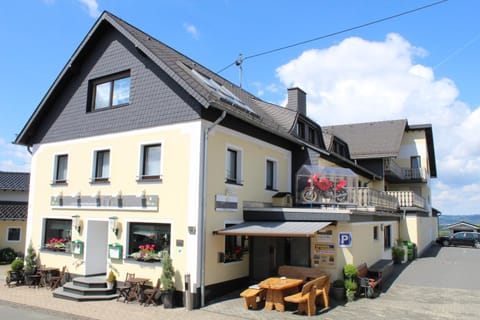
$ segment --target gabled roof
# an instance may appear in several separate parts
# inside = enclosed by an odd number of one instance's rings
[[[29,185],[30,175],[29,173],[13,172],[6,172],[0,171],[0,191],[29,191]]]
[[[104,11],[67,63],[14,142],[18,144],[29,145],[30,135],[34,132],[43,112],[47,112],[48,101],[56,95],[61,88],[61,84],[66,81],[66,76],[71,70],[75,69],[77,61],[94,45],[96,38],[102,34],[102,28],[113,27],[131,42],[139,52],[150,59],[205,108],[214,107],[254,125],[295,142],[300,143],[298,139],[289,134],[296,113],[291,111],[286,112],[285,108],[266,103],[239,87],[235,85],[182,54],[112,14]],[[229,99],[203,82],[198,76],[199,74],[217,84],[233,95],[236,99]]]
[[[2,201],[1,201],[0,202],[0,220],[8,220],[12,221],[19,220],[25,221],[27,218],[28,208],[28,204],[25,202]]]
[[[377,158],[394,157],[398,156],[402,139],[407,126],[407,120],[393,120],[389,121],[374,122],[329,126],[322,126],[325,133],[336,136],[348,143],[351,158],[355,160],[360,159]]]

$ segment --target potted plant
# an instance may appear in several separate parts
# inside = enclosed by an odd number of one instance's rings
[[[332,293],[335,300],[340,301],[344,301],[345,297],[345,287],[344,280],[340,279],[338,279],[334,281],[332,285]]]
[[[113,271],[111,270],[108,275],[107,279],[106,280],[108,289],[112,289],[116,288],[116,277]]]
[[[357,284],[355,280],[353,279],[346,279],[344,283],[345,283],[345,287],[346,291],[347,300],[350,302],[354,300],[354,296],[357,288]]]
[[[358,270],[356,266],[352,264],[346,264],[343,269],[343,271],[345,278],[345,285],[347,300],[352,302],[357,288],[357,276]]]
[[[30,243],[28,248],[27,249],[27,254],[25,257],[25,279],[27,284],[30,285],[32,281],[32,276],[37,274],[37,269],[36,271],[37,265],[37,255],[32,245],[32,243]]]
[[[403,247],[393,247],[392,250],[392,258],[395,264],[399,264],[402,263],[403,259],[404,259],[405,251]]]
[[[168,252],[165,252],[163,256],[162,262],[163,266],[161,278],[162,290],[162,301],[165,308],[173,308],[174,304],[174,294],[175,290],[174,275],[174,269],[172,264],[172,260]]]
[[[20,258],[16,258],[11,264],[10,266],[10,270],[8,271],[7,272],[6,282],[9,286],[11,284],[10,283],[14,281],[18,284],[19,284],[23,283],[24,279],[24,270],[23,272],[24,264],[24,260]]]

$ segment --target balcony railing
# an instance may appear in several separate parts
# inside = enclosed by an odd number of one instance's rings
[[[427,172],[426,168],[405,168],[401,167],[392,159],[384,159],[384,167],[386,172],[400,179],[405,180],[427,180]]]
[[[398,200],[395,196],[390,195],[384,192],[369,188],[357,188],[351,190],[356,190],[355,204],[360,207],[373,207],[377,209],[389,210],[394,211],[398,210],[399,205]]]
[[[426,200],[422,197],[416,194],[412,191],[388,191],[387,193],[392,196],[393,196],[397,199],[400,206],[401,207],[414,207],[426,209]]]

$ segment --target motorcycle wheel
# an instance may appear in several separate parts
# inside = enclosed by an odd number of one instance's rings
[[[302,193],[302,197],[304,201],[311,202],[315,201],[317,197],[317,193],[313,190],[304,190]]]
[[[341,191],[337,191],[336,196],[336,202],[345,202],[347,199],[348,195],[346,191],[344,190],[339,190]]]

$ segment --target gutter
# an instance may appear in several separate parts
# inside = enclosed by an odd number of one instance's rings
[[[206,230],[205,226],[206,218],[206,205],[207,173],[208,147],[208,136],[211,131],[216,126],[226,117],[227,112],[223,111],[219,118],[215,122],[205,129],[203,137],[203,166],[201,174],[202,176],[201,199],[201,218],[199,222],[199,229],[201,236],[200,250],[201,252],[200,257],[201,277],[200,276],[201,281],[200,285],[201,289],[201,307],[205,307],[205,256]]]

